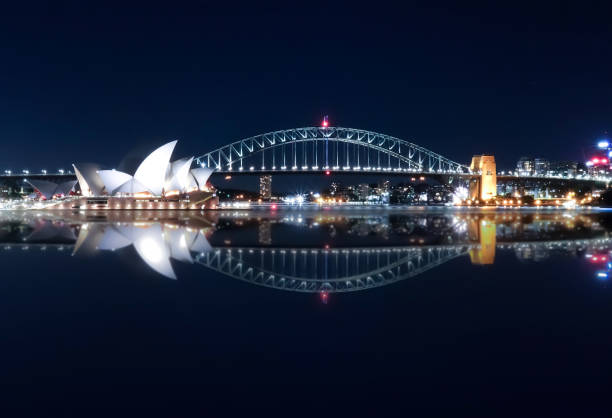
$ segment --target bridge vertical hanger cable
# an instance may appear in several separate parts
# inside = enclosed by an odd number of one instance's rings
[[[325,165],[326,169],[329,168],[328,147],[328,138],[326,135],[325,140]]]
[[[339,166],[339,154],[338,150],[339,146],[339,144],[336,140],[336,167],[334,168],[338,168]]]
[[[349,144],[347,141],[345,149],[346,159],[346,167],[350,167],[349,156]]]

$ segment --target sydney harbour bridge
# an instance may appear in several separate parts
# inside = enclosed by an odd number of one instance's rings
[[[328,126],[280,130],[238,140],[194,158],[194,165],[211,168],[215,173],[224,174],[264,175],[319,174],[346,173],[351,174],[374,174],[388,176],[425,176],[448,184],[461,179],[483,184],[486,174],[495,176],[488,184],[492,189],[498,180],[525,180],[524,176],[497,174],[493,156],[489,156],[493,164],[485,169],[477,164],[463,164],[411,142],[384,134],[358,129]],[[0,173],[0,182],[19,182],[26,178],[59,181],[68,177],[75,178],[72,172],[14,172],[8,171]],[[557,182],[572,185],[606,185],[610,179],[602,177],[584,176],[563,177],[543,175],[527,177],[530,181]]]

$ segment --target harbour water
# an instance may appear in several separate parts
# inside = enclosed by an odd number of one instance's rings
[[[603,211],[431,209],[284,210],[187,212],[183,211],[20,211],[0,213],[0,299],[3,342],[2,383],[15,411],[88,412],[119,406],[131,410],[173,413],[196,409],[206,413],[235,411],[274,410],[290,414],[340,411],[353,414],[414,413],[432,415],[454,411],[501,413],[536,413],[584,411],[603,406],[612,368],[612,296],[608,276],[612,266],[612,213]],[[103,396],[106,405],[93,402]]]

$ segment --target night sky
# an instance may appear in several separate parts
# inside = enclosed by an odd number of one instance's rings
[[[27,4],[25,10],[3,10],[0,20],[0,169],[29,170],[67,168],[71,162],[99,162],[112,167],[134,149],[152,149],[170,139],[180,140],[174,156],[198,155],[234,140],[274,130],[315,125],[328,113],[332,125],[374,130],[412,141],[459,162],[468,163],[474,153],[494,153],[501,169],[512,167],[521,155],[582,160],[590,145],[612,128],[612,13],[603,5],[531,2],[528,6],[464,3],[449,6],[388,8],[372,1],[367,7],[318,5],[302,8],[262,6],[245,8],[235,3],[225,10],[151,2],[113,8],[100,4]]]

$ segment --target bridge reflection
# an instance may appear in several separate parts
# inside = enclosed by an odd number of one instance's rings
[[[468,256],[472,264],[493,264],[498,250],[511,250],[518,258],[537,260],[555,253],[573,254],[610,252],[612,240],[607,228],[606,215],[600,213],[480,211],[389,211],[325,212],[210,212],[199,214],[180,212],[155,211],[40,213],[25,212],[4,214],[0,219],[0,249],[49,250],[55,248],[69,254],[88,254],[132,247],[148,266],[165,277],[176,278],[172,260],[204,266],[221,274],[254,284],[279,289],[303,292],[347,292],[377,287],[414,277],[461,256]]]

